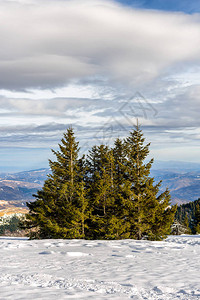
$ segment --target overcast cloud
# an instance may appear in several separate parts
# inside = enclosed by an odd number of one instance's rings
[[[183,12],[170,12],[154,10],[145,10],[141,0],[137,9],[114,1],[92,0],[38,1],[0,1],[0,35],[1,39],[0,56],[0,127],[1,147],[26,147],[30,149],[55,147],[59,141],[64,130],[70,125],[74,126],[83,144],[97,140],[96,133],[106,131],[111,124],[113,136],[125,136],[138,117],[158,158],[165,159],[167,150],[174,159],[188,159],[189,143],[191,148],[197,148],[200,135],[200,123],[198,114],[200,98],[200,14],[187,14]],[[182,155],[176,153],[176,147],[182,147]],[[197,155],[190,160],[199,160]]]
[[[1,3],[0,22],[1,47],[0,52],[0,87],[4,89],[53,88],[67,84],[74,79],[78,80],[86,77],[105,76],[110,80],[117,80],[132,84],[141,83],[159,76],[164,72],[168,72],[169,68],[179,63],[189,62],[194,63],[200,61],[200,16],[151,11],[143,11],[126,8],[109,1],[74,1],[53,1],[41,3],[26,4],[7,2]]]

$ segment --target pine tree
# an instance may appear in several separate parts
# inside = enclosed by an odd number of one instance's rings
[[[166,238],[167,234],[170,234],[171,230],[171,225],[172,225],[174,221],[174,217],[177,207],[176,205],[172,207],[170,205],[170,201],[171,199],[168,188],[167,190],[166,188],[165,192],[161,193],[160,195],[156,197],[157,203],[156,202],[155,218],[151,227],[149,231],[148,232],[149,239],[156,240],[161,240],[165,238]],[[159,186],[161,183],[160,181]]]
[[[32,238],[83,238],[85,235],[85,214],[87,206],[87,201],[85,197],[85,188],[82,176],[80,170],[81,161],[78,158],[78,144],[75,140],[73,129],[69,128],[63,137],[59,146],[59,151],[52,151],[56,157],[56,161],[49,160],[50,167],[52,172],[46,180],[42,189],[35,195],[36,201],[27,204],[30,211],[26,217],[25,228],[36,228],[39,230],[31,231],[30,236]]]
[[[188,232],[187,228],[177,220],[175,219],[171,227],[171,233],[172,235],[176,235],[187,234]]]
[[[191,230],[189,226],[189,220],[187,215],[186,213],[183,224],[186,229],[186,234],[191,234]]]
[[[115,141],[114,146],[112,150],[113,151],[114,165],[114,186],[115,204],[114,215],[110,221],[111,223],[109,229],[109,234],[107,236],[113,235],[112,236],[117,239],[124,238],[130,238],[129,230],[130,225],[127,221],[126,210],[126,196],[127,198],[126,190],[128,177],[127,166],[127,160],[124,141],[118,138]]]
[[[106,233],[108,233],[109,229],[110,218],[114,215],[114,179],[114,163],[112,151],[110,151],[108,147],[104,145],[94,146],[90,152],[87,159],[87,164],[89,172],[87,179],[88,192],[90,206],[92,210],[90,224],[90,233],[93,238],[106,238]]]
[[[200,209],[199,204],[197,204],[195,210],[194,225],[194,231],[196,234],[200,234]]]
[[[149,153],[149,148],[150,144],[144,145],[144,137],[139,125],[137,124],[134,130],[130,134],[125,143],[126,148],[128,179],[124,186],[127,196],[125,206],[126,204],[126,218],[130,225],[130,238],[141,239],[145,237],[157,240],[164,238],[169,233],[171,224],[173,221],[176,208],[170,208],[170,196],[167,190],[163,193],[157,196],[161,183],[154,184],[154,179],[150,177],[150,170],[153,162],[153,158],[147,163],[144,162]]]

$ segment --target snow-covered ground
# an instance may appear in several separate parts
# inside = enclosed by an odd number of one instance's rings
[[[132,240],[110,241],[60,240],[44,240],[30,241],[23,238],[16,238],[0,237],[0,299],[10,300],[26,299],[54,299],[58,300],[67,299],[135,299],[140,300],[145,299],[150,300],[155,299],[159,300],[166,299],[192,300],[200,299],[200,236],[171,236],[165,241],[161,242],[139,241]]]

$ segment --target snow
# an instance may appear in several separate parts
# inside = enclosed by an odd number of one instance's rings
[[[145,300],[193,300],[200,299],[200,279],[199,275],[200,265],[200,235],[193,236],[183,235],[181,236],[169,236],[165,241],[159,242],[127,240],[113,241],[103,241],[97,240],[93,241],[79,240],[38,240],[30,241],[25,238],[0,237],[0,253],[1,257],[0,268],[0,300],[37,299],[69,299],[112,299],[121,300],[126,299]]]

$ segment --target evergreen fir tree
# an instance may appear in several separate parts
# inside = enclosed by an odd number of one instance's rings
[[[187,234],[188,232],[187,228],[177,220],[175,219],[171,227],[171,233],[172,235],[176,235]]]
[[[195,212],[194,223],[194,231],[196,234],[200,234],[200,208],[198,203],[196,206]]]
[[[36,201],[27,204],[30,211],[26,217],[25,228],[38,228],[38,231],[31,231],[30,237],[33,238],[39,237],[40,238],[83,238],[85,235],[84,229],[85,223],[85,213],[87,206],[87,201],[85,198],[85,188],[83,180],[80,175],[80,166],[81,162],[78,158],[78,144],[75,140],[73,129],[69,128],[63,137],[59,146],[59,151],[52,150],[57,160],[55,161],[49,160],[50,167],[52,172],[46,180],[42,189],[35,195]]]
[[[170,206],[171,196],[170,198],[169,190],[167,189],[162,193],[160,195],[156,197],[157,203],[156,202],[155,218],[148,233],[149,239],[154,240],[161,240],[165,238],[166,238],[167,234],[170,234],[171,230],[171,226],[174,220],[174,216],[177,208],[177,206]]]
[[[113,151],[114,165],[114,188],[115,202],[114,214],[111,220],[110,219],[111,224],[110,225],[109,230],[110,235],[108,233],[107,236],[112,235],[115,239],[126,238],[130,238],[129,230],[130,225],[127,221],[126,210],[126,199],[127,195],[126,190],[128,177],[127,166],[127,160],[124,141],[118,138],[115,141],[114,146],[112,150]]]
[[[110,151],[108,147],[103,145],[98,146],[94,146],[88,155],[87,162],[89,173],[87,178],[87,182],[89,193],[88,192],[90,206],[92,209],[90,224],[90,232],[93,238],[106,238],[106,234],[109,230],[109,225],[110,219],[114,214],[114,163],[112,151]]]
[[[185,226],[186,230],[186,234],[191,234],[191,230],[189,226],[189,220],[187,215],[186,213],[183,224]]]
[[[141,239],[145,237],[157,240],[164,238],[169,233],[171,224],[173,221],[176,208],[170,208],[170,198],[168,190],[158,196],[157,196],[161,182],[157,184],[154,184],[154,179],[150,177],[150,170],[153,162],[153,158],[147,163],[144,162],[149,153],[149,148],[150,144],[144,145],[144,137],[139,125],[137,124],[134,131],[130,132],[130,136],[126,140],[126,149],[128,177],[125,186],[124,186],[128,197],[126,199],[126,210],[127,220],[130,225],[130,238]]]

